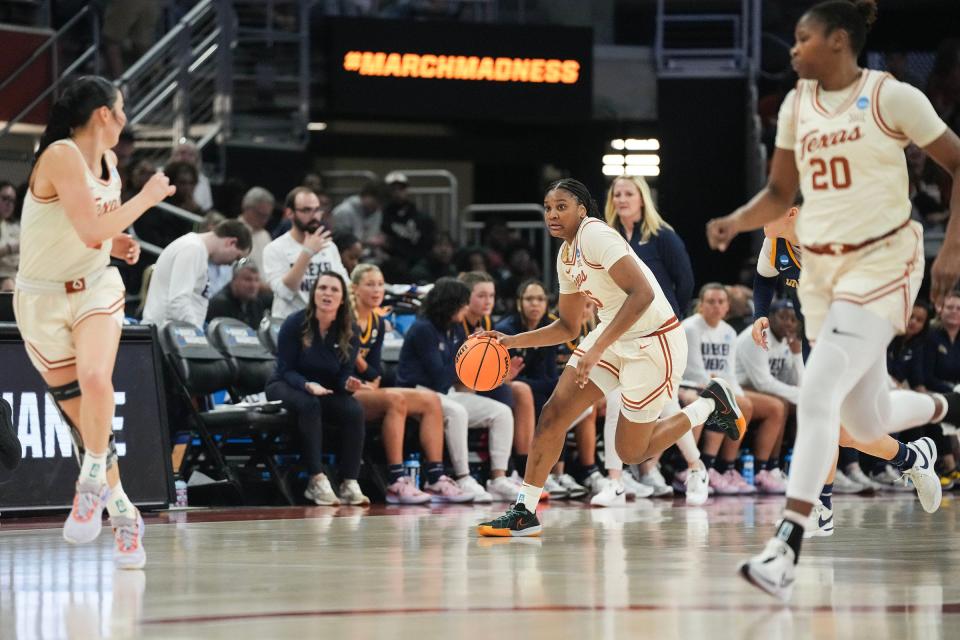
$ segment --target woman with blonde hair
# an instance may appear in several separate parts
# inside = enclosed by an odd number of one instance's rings
[[[407,388],[380,388],[382,370],[381,351],[387,329],[385,319],[377,312],[383,302],[385,289],[384,275],[376,265],[363,263],[356,266],[351,273],[353,302],[360,339],[360,347],[355,366],[356,374],[365,384],[353,394],[362,406],[367,420],[382,419],[382,435],[389,475],[386,497],[388,503],[403,504],[422,504],[430,501],[459,503],[471,501],[474,497],[460,488],[455,481],[444,474],[443,459],[443,434],[444,422],[442,408],[438,394],[431,390]],[[421,491],[403,471],[403,451],[405,424],[408,414],[418,417],[420,424],[420,442],[425,458],[425,491]]]

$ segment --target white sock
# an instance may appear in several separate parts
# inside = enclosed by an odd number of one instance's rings
[[[122,484],[118,483],[111,491],[107,501],[107,509],[111,519],[118,516],[127,517],[133,517],[136,513],[136,509],[125,493]]]
[[[520,491],[517,498],[516,504],[523,504],[530,513],[535,513],[543,490],[542,487],[537,487],[524,482],[521,487]]]
[[[700,460],[700,452],[697,446],[696,441],[691,431],[686,431],[676,443],[689,467],[693,468],[694,463]]]
[[[704,423],[715,408],[715,402],[712,398],[701,397],[681,410],[689,419],[691,423],[691,427],[695,427]]]
[[[99,486],[106,483],[106,459],[107,453],[95,454],[89,450],[85,452],[82,464],[79,478],[81,482],[91,482]]]

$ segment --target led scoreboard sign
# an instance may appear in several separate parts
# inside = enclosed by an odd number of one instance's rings
[[[329,65],[328,104],[335,115],[353,116],[402,117],[437,120],[496,119],[567,121],[590,118],[592,95],[592,35],[590,29],[565,27],[500,25],[457,22],[415,22],[345,18],[328,20],[321,42],[326,42]]]

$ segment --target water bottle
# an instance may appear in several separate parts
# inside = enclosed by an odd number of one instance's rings
[[[404,469],[405,473],[410,479],[413,485],[418,488],[420,487],[420,467],[419,454],[415,453],[411,453],[405,461],[404,464]]]
[[[790,449],[786,455],[784,459],[784,468],[783,470],[784,474],[789,475],[792,463],[792,457],[793,449]]]
[[[178,508],[184,508],[188,506],[188,494],[187,483],[182,480],[176,480],[175,483],[176,501],[175,506]]]
[[[747,483],[754,484],[754,457],[749,451],[745,451],[742,456],[742,476]]]

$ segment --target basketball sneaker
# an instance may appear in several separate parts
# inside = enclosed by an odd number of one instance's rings
[[[82,544],[91,542],[99,536],[102,528],[102,513],[110,490],[106,482],[100,485],[87,481],[78,481],[77,489],[70,514],[64,524],[63,536],[66,541],[75,544]]]
[[[654,488],[640,482],[631,474],[629,470],[625,468],[622,472],[620,481],[626,490],[626,496],[628,500],[633,500],[639,498],[647,498],[654,495]]]
[[[626,497],[627,490],[619,479],[605,478],[602,484],[598,483],[599,491],[590,499],[590,504],[594,506],[601,507],[624,506],[626,503]]]
[[[846,476],[851,480],[862,486],[869,492],[878,492],[884,489],[883,485],[873,480],[866,475],[862,469],[859,463],[851,463],[845,470]]]
[[[423,504],[431,502],[431,495],[421,490],[415,485],[409,476],[403,475],[398,478],[397,481],[387,486],[385,494],[387,504]],[[458,494],[462,492],[457,488]]]
[[[578,483],[571,475],[565,473],[558,476],[557,479],[560,485],[566,489],[568,497],[572,499],[577,499],[585,496],[588,492],[588,488]]]
[[[145,528],[142,517],[138,510],[136,518],[130,517],[118,516],[110,518],[113,530],[115,542],[114,564],[119,569],[141,569],[145,566],[146,556],[142,543]]]
[[[739,488],[731,483],[728,477],[724,474],[719,473],[716,469],[710,468],[707,472],[709,487],[718,495],[737,495],[740,493]]]
[[[822,502],[818,501],[811,512],[809,518],[808,524],[804,531],[804,539],[815,537],[828,537],[833,535],[834,531],[834,517],[832,509],[827,508]]]
[[[673,488],[666,483],[665,479],[660,470],[659,465],[656,465],[648,472],[639,478],[639,483],[647,486],[653,489],[652,495],[655,497],[667,497],[673,495]],[[624,475],[630,475],[625,469]]]
[[[704,424],[705,428],[717,432],[723,433],[732,440],[740,440],[746,430],[747,425],[744,417],[737,403],[732,387],[723,378],[713,378],[708,386],[701,392],[700,396],[713,399],[715,403],[715,408]]]
[[[699,506],[705,503],[709,494],[709,483],[707,471],[703,463],[698,461],[698,466],[694,468],[687,470],[684,480],[686,505],[694,506]]]
[[[942,488],[939,478],[934,470],[937,454],[937,449],[934,441],[927,436],[907,444],[907,447],[916,452],[917,458],[913,466],[905,471],[903,475],[911,481],[916,489],[921,505],[927,513],[934,513],[939,509],[942,498]]]
[[[911,491],[912,487],[908,483],[903,480],[900,472],[890,464],[885,464],[881,470],[873,474],[872,479],[876,482],[882,485],[885,491]]]
[[[511,506],[504,515],[490,521],[479,524],[477,529],[478,535],[486,537],[519,537],[538,536],[542,534],[542,527],[535,513],[531,513],[521,502]]]
[[[595,471],[586,477],[583,484],[588,490],[591,495],[595,495],[600,492],[606,480],[606,476],[600,471]]]
[[[866,491],[865,487],[850,479],[844,472],[839,469],[836,469],[833,485],[833,494],[856,494]]]
[[[493,500],[502,501],[513,501],[517,499],[520,488],[512,479],[504,475],[487,481],[487,492],[491,495]]]
[[[730,485],[736,488],[738,494],[743,495],[753,495],[757,493],[757,487],[747,482],[737,470],[733,468],[726,470],[724,476]]]
[[[429,500],[442,503],[466,503],[474,500],[474,495],[464,490],[454,481],[449,477],[445,475],[441,475],[437,482],[432,484],[428,483],[424,486],[424,490]]]
[[[493,500],[493,496],[485,490],[481,484],[469,474],[455,480],[460,489],[473,497],[474,504],[483,503],[491,503]]]
[[[345,505],[358,506],[370,506],[370,500],[362,491],[356,479],[347,479],[340,483],[339,492],[341,503]]]
[[[333,490],[331,485],[325,474],[321,473],[311,478],[304,493],[305,497],[316,504],[322,506],[339,506],[341,501]]]
[[[544,485],[543,490],[548,493],[551,499],[564,499],[569,497],[569,491],[562,485],[554,474],[549,474]]]
[[[12,413],[12,407],[7,401],[0,398],[0,465],[10,470],[16,468],[19,464],[22,457],[22,448],[16,431],[13,424]]]
[[[755,480],[755,486],[758,492],[765,494],[785,494],[786,489],[786,485],[780,476],[771,470],[764,469],[757,473]]]
[[[783,601],[789,600],[794,585],[795,559],[795,553],[785,542],[777,538],[771,538],[760,554],[742,563],[739,568],[740,575],[752,585]]]

